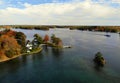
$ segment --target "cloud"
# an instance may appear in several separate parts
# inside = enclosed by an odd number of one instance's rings
[[[120,0],[111,0],[111,2],[116,3],[120,3]]]
[[[120,12],[120,8],[114,8],[110,6],[103,4],[95,3],[91,3],[91,1],[89,0],[87,0],[83,2],[63,3],[49,3],[34,5],[27,3],[25,3],[23,4],[24,8],[20,9],[22,8],[9,7],[0,10],[0,23],[3,24],[27,24],[48,25],[119,25],[120,19],[120,15],[119,17]]]
[[[3,2],[4,1],[0,0],[0,5],[4,4],[3,3]]]

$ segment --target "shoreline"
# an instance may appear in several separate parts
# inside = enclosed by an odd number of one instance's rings
[[[43,50],[41,49],[43,48],[41,48],[37,50],[29,53],[25,53],[14,56],[14,57],[1,60],[0,59],[0,63],[4,62],[17,58],[17,57],[29,54],[35,54]]]

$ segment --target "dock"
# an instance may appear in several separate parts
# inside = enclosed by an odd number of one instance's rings
[[[63,46],[63,48],[72,48],[72,46]]]

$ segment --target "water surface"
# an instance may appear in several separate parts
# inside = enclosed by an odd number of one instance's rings
[[[16,31],[20,31],[24,32],[27,36],[27,39],[32,40],[35,33],[39,33],[43,38],[45,34],[51,35],[54,34],[59,37],[63,40],[64,45],[72,45],[73,48],[69,49],[54,49],[49,47],[47,48],[44,47],[42,52],[36,54],[24,56],[19,57],[10,61],[0,63],[0,83],[119,83],[120,79],[120,65],[119,67],[120,61],[120,39],[119,34],[112,33],[108,33],[112,36],[110,37],[103,36],[107,33],[101,32],[92,32],[75,30],[63,29],[50,29],[50,31],[33,30],[15,29]],[[107,64],[102,68],[95,65],[93,61],[94,56],[97,51],[98,53],[98,51],[102,52],[107,62]]]

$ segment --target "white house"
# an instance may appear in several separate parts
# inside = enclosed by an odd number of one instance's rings
[[[27,50],[27,54],[28,53],[32,50],[32,46],[33,46],[29,41],[26,46]]]

